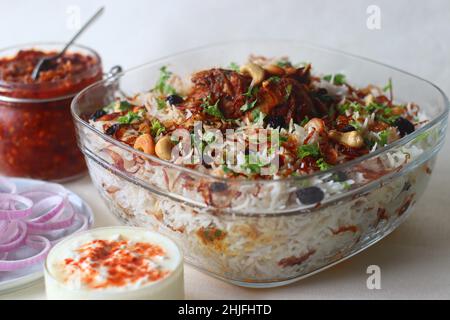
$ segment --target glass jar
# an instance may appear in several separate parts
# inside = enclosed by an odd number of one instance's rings
[[[53,78],[51,73],[41,73],[42,81],[30,81],[28,75],[32,66],[19,59],[25,59],[26,55],[34,50],[49,52],[59,52],[65,44],[59,43],[37,43],[12,47],[0,51],[0,175],[27,177],[46,180],[66,181],[82,175],[86,169],[84,160],[76,142],[74,127],[70,111],[70,105],[73,98],[82,89],[95,82],[102,79],[102,71],[101,60],[98,54],[91,49],[78,45],[73,45],[66,56],[71,57],[70,63],[62,59],[65,67],[68,63],[67,69],[60,70],[62,65],[58,65]]]

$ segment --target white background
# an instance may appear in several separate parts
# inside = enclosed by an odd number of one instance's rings
[[[48,1],[1,1],[0,48],[22,43],[40,41],[65,41],[75,32],[69,28],[71,9],[80,10],[81,20],[85,21],[99,6],[106,5],[105,15],[78,41],[97,50],[104,60],[105,69],[117,63],[127,68],[168,54],[213,42],[247,38],[283,38],[305,40],[368,57],[400,68],[430,80],[450,95],[450,1],[441,0],[417,1],[365,1],[343,1],[243,0],[139,1],[135,0],[121,1]],[[430,185],[407,222],[387,238],[361,254],[329,270],[290,286],[267,290],[253,290],[234,287],[203,275],[188,267],[186,271],[186,292],[188,298],[293,298],[450,298],[450,153],[449,142],[442,151]],[[380,265],[382,274],[382,290],[368,290],[366,286],[366,267],[371,264]],[[367,15],[366,10],[369,5],[378,5],[381,10],[381,30],[369,30],[366,26]],[[43,298],[43,285],[34,287],[5,298]],[[88,177],[80,182],[68,186],[86,198],[92,197]],[[105,207],[92,200],[91,205],[98,215],[104,215],[103,223],[109,223]]]

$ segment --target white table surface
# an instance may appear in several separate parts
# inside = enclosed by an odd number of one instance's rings
[[[68,9],[72,6],[78,7],[84,20],[101,4],[106,4],[107,10],[101,21],[83,38],[82,42],[99,50],[107,67],[117,63],[130,67],[169,53],[211,42],[252,37],[270,37],[304,39],[376,59],[399,67],[433,81],[450,95],[450,1],[426,1],[296,1],[292,0],[266,1],[206,1],[132,1],[128,2],[110,1],[13,1],[0,0],[3,14],[0,20],[0,30],[12,30],[1,35],[0,47],[37,40],[65,40],[74,32],[66,27]],[[450,145],[448,141],[441,152],[429,186],[407,221],[388,237],[356,256],[330,269],[289,286],[270,289],[249,289],[233,286],[207,276],[187,266],[185,273],[186,297],[190,299],[355,299],[359,298],[378,299],[414,299],[450,299]],[[118,222],[109,214],[87,177],[66,185],[89,203],[96,214],[96,226],[114,225]],[[1,297],[0,299],[45,299],[43,282],[33,286]],[[381,8],[381,30],[366,29],[366,7],[373,3]],[[366,268],[373,263],[381,267],[381,290],[368,290]]]

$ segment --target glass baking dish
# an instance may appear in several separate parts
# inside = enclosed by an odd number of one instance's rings
[[[432,172],[437,154],[443,143],[446,130],[449,102],[443,92],[430,82],[392,67],[345,53],[292,41],[260,41],[255,40],[221,44],[188,51],[152,62],[90,86],[79,94],[72,103],[72,111],[75,121],[79,145],[85,156],[94,185],[113,214],[126,224],[150,228],[170,236],[184,249],[186,261],[204,272],[238,285],[252,287],[267,287],[287,284],[320,271],[356,254],[390,233],[407,217],[426,187]],[[312,61],[315,72],[344,73],[353,84],[361,86],[371,84],[383,86],[391,77],[397,101],[411,101],[417,103],[431,120],[413,133],[379,150],[331,169],[306,176],[277,180],[227,180],[191,170],[143,153],[117,141],[92,127],[86,120],[89,114],[119,97],[130,96],[152,88],[158,76],[160,67],[167,64],[174,73],[185,77],[195,71],[216,66],[227,66],[231,61],[241,63],[252,53],[272,57],[289,56],[292,61]],[[325,191],[325,197],[319,205],[302,205],[296,198],[296,192],[308,186],[316,186]],[[337,187],[342,174],[349,176],[363,175],[362,181],[346,187]]]

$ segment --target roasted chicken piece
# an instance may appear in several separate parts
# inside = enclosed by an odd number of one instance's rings
[[[283,126],[287,126],[292,118],[296,123],[300,123],[306,117],[310,118],[321,116],[327,110],[322,110],[322,108],[317,108],[305,85],[289,77],[282,77],[278,82],[270,81],[265,81],[262,86],[258,94],[258,106],[263,113],[267,114],[269,120],[274,117],[279,118],[281,117],[285,120]]]
[[[215,103],[218,101],[218,108],[226,119],[236,119],[241,117],[243,113],[240,109],[246,102],[246,98],[244,95],[247,91],[252,80],[251,77],[244,75],[234,71],[215,68],[199,72],[193,75],[191,80],[193,84],[192,94],[190,97],[190,105],[197,108],[202,104],[205,99],[209,99],[210,103]]]
[[[209,104],[218,103],[219,110],[226,119],[238,119],[246,115],[252,119],[252,109],[245,112],[241,110],[245,104],[256,101],[255,106],[270,119],[276,118],[278,123],[284,127],[293,119],[295,123],[300,123],[303,119],[323,116],[327,111],[327,107],[311,95],[310,82],[310,66],[300,68],[289,67],[289,70],[281,69],[285,74],[281,76],[274,76],[271,72],[271,68],[266,69],[266,79],[259,85],[255,85],[255,90],[249,90],[253,79],[248,75],[229,70],[220,69],[216,68],[199,72],[193,75],[191,80],[193,84],[192,92],[187,101],[187,107],[200,111],[203,103],[207,100]],[[249,91],[253,91],[253,95],[248,95]]]

